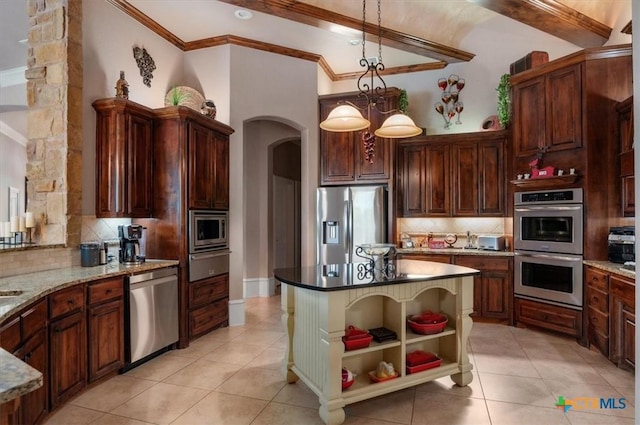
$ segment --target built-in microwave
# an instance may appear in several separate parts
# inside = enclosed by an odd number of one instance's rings
[[[189,252],[193,254],[199,252],[206,251],[228,249],[228,244],[227,229],[228,215],[228,211],[198,210],[189,210]]]

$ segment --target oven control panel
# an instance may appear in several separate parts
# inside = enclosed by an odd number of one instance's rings
[[[578,188],[574,189],[527,192],[519,192],[515,194],[515,205],[539,204],[560,203],[583,203],[582,190],[583,189]]]

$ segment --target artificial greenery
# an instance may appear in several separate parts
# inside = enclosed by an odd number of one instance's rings
[[[184,92],[183,90],[178,87],[173,87],[170,92],[170,101],[172,105],[177,106],[182,104],[182,103],[190,98],[190,94],[188,92]]]
[[[399,100],[399,108],[400,112],[406,115],[408,115],[408,106],[409,102],[408,101],[408,97],[407,93],[405,89],[401,89],[400,91]]]
[[[497,106],[497,111],[499,123],[502,128],[507,128],[510,120],[510,93],[511,87],[510,83],[509,74],[503,74],[500,79],[499,85],[496,90],[498,99]]]

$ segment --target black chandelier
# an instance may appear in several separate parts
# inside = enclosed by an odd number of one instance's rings
[[[382,59],[381,34],[381,1],[377,0],[378,24],[378,58],[367,58],[365,50],[366,1],[363,0],[362,35],[362,57],[359,62],[365,70],[362,75],[358,78],[357,85],[359,91],[358,95],[366,99],[367,119],[362,116],[360,109],[348,101],[339,105],[331,111],[325,120],[319,124],[322,129],[332,132],[346,132],[363,130],[370,127],[370,111],[373,106],[383,114],[393,114],[396,110],[382,111],[380,107],[384,100],[387,92],[387,87],[380,74],[385,68]],[[374,132],[376,136],[384,138],[403,138],[416,136],[422,133],[422,129],[416,126],[410,117],[401,113],[395,113],[387,118],[379,129]],[[370,144],[375,140],[367,130],[363,135],[363,142]]]

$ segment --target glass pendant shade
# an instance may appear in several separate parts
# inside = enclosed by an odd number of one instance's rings
[[[330,112],[326,119],[320,123],[320,127],[326,131],[335,132],[346,132],[362,130],[369,127],[370,123],[367,119],[363,118],[362,114],[354,107],[350,105],[339,105]]]
[[[416,136],[422,134],[422,129],[416,126],[412,119],[408,116],[400,113],[391,116],[385,120],[380,128],[375,131],[375,135],[382,138],[404,138]]]

